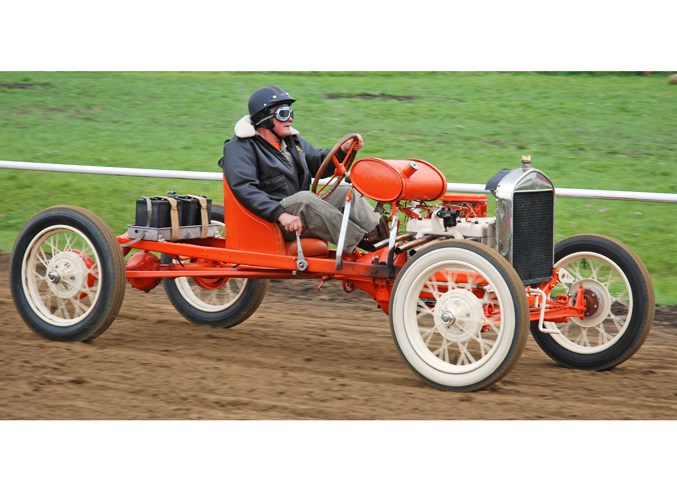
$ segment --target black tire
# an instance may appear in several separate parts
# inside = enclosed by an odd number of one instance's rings
[[[609,370],[630,358],[641,346],[649,333],[653,321],[655,309],[655,297],[651,280],[647,270],[635,253],[623,244],[611,238],[599,235],[576,235],[557,243],[555,247],[555,268],[565,268],[572,277],[569,283],[560,284],[551,292],[552,296],[568,293],[574,295],[579,285],[583,286],[590,301],[590,314],[583,319],[571,319],[565,324],[547,323],[550,328],[557,327],[562,334],[548,334],[539,330],[537,321],[531,323],[531,333],[539,347],[551,358],[562,366],[585,370]]]
[[[452,240],[437,244],[417,253],[401,270],[396,280],[390,300],[390,322],[392,335],[401,354],[412,370],[427,383],[440,390],[471,391],[485,388],[503,378],[514,366],[520,358],[528,336],[529,310],[526,290],[519,277],[508,261],[494,250],[472,241]],[[461,277],[465,274],[470,277],[470,281]]]
[[[261,279],[191,278],[164,279],[163,282],[168,298],[177,311],[185,318],[191,322],[200,325],[208,325],[220,328],[231,328],[245,321],[257,310],[265,296],[269,283],[269,279]],[[212,222],[224,223],[224,206],[213,204],[211,215]],[[170,256],[163,255],[162,260],[165,264],[171,261]]]
[[[103,220],[88,210],[73,206],[58,206],[41,211],[29,221],[17,237],[11,257],[10,272],[11,292],[18,311],[24,321],[37,334],[52,341],[91,341],[105,331],[116,317],[123,301],[126,283],[124,259],[119,245],[113,233]]]

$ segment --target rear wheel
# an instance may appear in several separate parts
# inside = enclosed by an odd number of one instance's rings
[[[218,237],[225,237],[225,213],[224,206],[220,204],[213,204],[210,217],[210,224],[215,224],[220,226],[221,230]]]
[[[573,298],[580,287],[583,287],[586,301],[586,314],[584,318],[572,318],[565,323],[548,323],[549,328],[557,328],[561,333],[549,334],[539,331],[537,322],[532,323],[531,332],[536,342],[547,355],[563,366],[588,370],[608,370],[620,364],[632,356],[646,339],[653,321],[655,305],[655,298],[651,281],[648,272],[640,260],[628,247],[613,239],[598,235],[577,235],[559,242],[555,247],[555,267],[563,270],[561,282],[550,295],[570,294]]]
[[[58,341],[86,341],[94,339],[108,328],[117,315],[123,300],[126,285],[124,259],[117,240],[105,222],[90,211],[75,206],[59,206],[44,210],[31,219],[18,236],[12,254],[10,272],[11,291],[18,310],[24,321],[34,332],[48,339]]]
[[[177,311],[188,320],[196,324],[225,328],[229,328],[239,324],[246,320],[257,310],[267,291],[269,280],[265,279],[253,279],[213,277],[181,277],[179,278],[162,280],[170,301]],[[224,224],[224,208],[220,205],[212,205],[211,223]],[[173,260],[164,254],[161,261],[168,263]],[[178,264],[178,259],[173,261]]]
[[[390,322],[394,339],[401,353],[413,371],[434,387],[444,390],[471,391],[487,387],[504,377],[517,362],[523,350],[528,333],[529,313],[527,296],[520,278],[507,261],[494,250],[472,241],[448,241],[429,248],[417,254],[403,267],[395,283],[390,303]]]

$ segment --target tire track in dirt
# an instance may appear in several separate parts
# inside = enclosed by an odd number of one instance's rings
[[[391,337],[387,318],[364,293],[345,294],[338,283],[327,283],[318,293],[315,282],[274,280],[261,307],[248,321],[228,331],[189,324],[173,309],[160,286],[146,295],[129,287],[120,314],[109,330],[90,344],[48,342],[33,334],[19,318],[9,292],[7,255],[0,256],[0,370],[4,373],[0,393],[0,419],[479,419],[677,419],[677,326],[675,308],[660,308],[648,340],[633,358],[611,371],[598,373],[565,369],[550,361],[530,337],[521,360],[505,379],[486,390],[467,394],[436,391],[417,378],[400,357]]]

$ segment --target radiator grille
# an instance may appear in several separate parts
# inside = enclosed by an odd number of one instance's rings
[[[553,259],[554,191],[536,191],[534,192],[515,192],[513,202],[513,242],[512,263],[525,285],[537,284],[550,279],[552,275]]]

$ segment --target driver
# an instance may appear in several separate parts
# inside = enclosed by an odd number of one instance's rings
[[[300,136],[298,131],[291,126],[295,114],[291,106],[295,100],[282,88],[275,86],[266,86],[254,92],[249,99],[249,113],[236,123],[234,137],[226,141],[224,147],[224,157],[218,162],[224,171],[224,175],[235,197],[250,211],[261,218],[270,222],[276,222],[284,229],[285,240],[294,240],[296,232],[300,232],[302,237],[315,237],[335,243],[338,242],[343,210],[349,188],[339,186],[324,200],[309,190],[312,177],[316,174],[329,151],[315,148]],[[356,247],[370,251],[374,249],[373,244],[388,237],[388,227],[386,219],[375,212],[367,201],[354,191],[343,252],[352,253]],[[335,156],[341,161],[350,149],[351,141],[346,141]],[[357,134],[354,151],[363,148],[362,137]],[[330,177],[334,171],[334,164],[329,164],[323,177]]]

